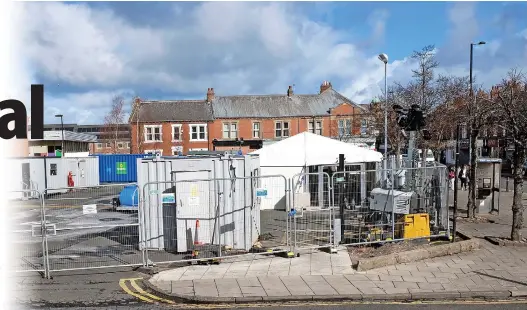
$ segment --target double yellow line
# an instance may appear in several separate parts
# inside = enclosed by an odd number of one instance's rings
[[[129,279],[120,279],[119,284],[122,289],[128,294],[141,300],[145,302],[151,303],[162,302],[160,303],[174,304],[174,302],[149,293],[140,287],[137,281],[142,280],[142,278],[131,278]],[[129,284],[130,286],[126,285]]]

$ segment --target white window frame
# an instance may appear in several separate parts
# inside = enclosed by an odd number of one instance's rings
[[[312,120],[314,119],[310,119],[309,121],[308,119],[308,132],[313,133],[314,130],[315,132],[315,134],[322,135],[323,131],[323,129],[322,120],[318,119]],[[313,127],[315,127],[314,129],[313,131]]]
[[[275,138],[286,138],[290,137],[291,132],[289,131],[291,130],[290,121],[275,121],[275,126],[274,130]],[[284,128],[284,124],[288,124],[287,129],[285,129]],[[277,131],[280,131],[280,135],[277,135]],[[287,130],[287,135],[286,135],[283,133]],[[280,128],[278,128],[278,126],[280,123]]]
[[[172,129],[172,133],[171,136],[172,142],[178,142],[182,141],[182,125],[180,124],[173,124],[172,126],[171,124]],[[179,134],[179,139],[175,139],[174,136],[174,135],[176,131],[176,128]]]
[[[111,148],[111,142],[106,142],[105,144],[105,148]]]
[[[124,143],[122,142],[118,142],[117,145],[118,150],[119,149],[123,149],[124,147]]]
[[[222,122],[222,138],[225,139],[234,139],[238,138],[238,122]],[[228,127],[226,131],[225,126],[227,126]],[[232,128],[235,127],[234,129]]]
[[[159,152],[162,157],[163,153],[163,150],[161,149],[154,149],[152,150],[144,150],[144,154],[155,153]]]
[[[352,135],[352,131],[353,127],[352,120],[348,118],[337,119],[337,121],[338,135],[342,137],[348,137]],[[349,122],[349,127],[347,126],[348,124]],[[342,122],[342,127],[341,125]]]
[[[162,134],[162,125],[144,125],[144,141],[145,143],[149,143],[162,142],[163,139]],[[154,139],[156,134],[154,131],[157,128],[159,128],[159,140],[156,140]],[[151,134],[153,139],[152,140],[148,139],[148,134],[149,136],[148,129],[152,129],[152,133]]]
[[[189,140],[193,142],[196,141],[207,141],[207,124],[190,124]],[[199,137],[200,133],[199,128],[202,127],[204,128],[204,138],[202,139]],[[196,135],[197,133],[197,138],[195,139],[193,138],[193,134],[194,128],[197,128]]]
[[[103,143],[96,143],[96,148],[98,149],[102,149],[103,147]]]
[[[261,122],[257,121],[252,123],[252,137],[255,139],[261,139]],[[255,129],[255,125],[257,125],[258,129]]]

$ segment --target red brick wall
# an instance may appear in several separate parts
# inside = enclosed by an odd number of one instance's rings
[[[172,155],[172,146],[183,146],[183,154],[187,154],[190,149],[203,148],[211,150],[210,127],[211,123],[208,123],[207,129],[209,132],[207,133],[208,141],[190,141],[190,126],[193,124],[205,124],[206,122],[181,123],[175,122],[167,122],[162,124],[162,142],[143,142],[144,138],[143,129],[145,125],[159,125],[159,123],[140,123],[139,138],[139,149],[138,151],[137,134],[137,127],[135,123],[131,125],[131,147],[132,153],[143,153],[147,150],[155,150],[160,149],[163,151],[163,155],[168,156]],[[172,141],[172,125],[181,125],[181,141]]]

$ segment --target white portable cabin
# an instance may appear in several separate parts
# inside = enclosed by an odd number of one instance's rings
[[[142,158],[137,158],[137,172],[140,200],[139,216],[146,224],[140,228],[140,247],[152,250],[163,250],[182,253],[190,250],[195,241],[205,244],[222,245],[238,249],[249,250],[258,239],[258,231],[260,231],[259,206],[253,190],[259,184],[252,184],[250,177],[259,174],[259,157],[254,155],[238,156],[225,155],[227,156],[189,156]],[[198,236],[196,234],[196,220],[199,220]]]
[[[28,190],[32,190],[42,192],[47,189],[46,194],[50,194],[63,193],[67,192],[68,182],[68,174],[71,170],[74,182],[74,187],[78,187],[99,186],[99,171],[98,167],[99,163],[97,157],[64,158],[48,157],[27,157],[23,158],[12,158],[8,159],[9,165],[13,166],[14,172],[11,177],[12,179],[10,190],[12,199],[23,198],[37,198],[35,192],[23,194],[15,191]]]
[[[324,195],[327,195],[327,184],[328,180],[324,180],[322,172],[329,167],[337,167],[339,154],[345,154],[345,165],[360,165],[362,171],[366,170],[366,163],[379,163],[382,158],[382,154],[378,152],[333,139],[307,132],[303,132],[288,138],[271,144],[251,153],[259,155],[262,175],[282,175],[294,182],[291,189],[294,194],[293,201],[297,208],[311,206],[309,189],[308,178],[293,177],[298,174],[309,173],[311,166],[319,174],[317,182],[318,200],[316,204],[321,208],[324,204]],[[271,179],[262,179],[262,187],[268,189],[270,199],[263,200],[261,206],[262,210],[286,210],[286,199],[280,199],[278,193],[285,191]],[[361,185],[362,196],[366,196],[366,183],[364,180]],[[365,179],[365,173],[361,173],[361,178]]]

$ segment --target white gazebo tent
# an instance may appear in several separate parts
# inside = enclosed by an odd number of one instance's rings
[[[299,177],[294,175],[310,172],[307,167],[318,166],[318,173],[323,171],[324,167],[331,166],[335,166],[338,162],[338,158],[339,154],[344,154],[346,164],[353,164],[376,163],[382,161],[382,154],[378,152],[349,144],[344,142],[307,132],[304,132],[264,147],[252,153],[259,155],[261,171],[261,176],[272,175],[281,175],[285,176],[287,180],[293,179],[293,182],[301,181]],[[263,187],[265,187],[269,193],[269,198],[261,202],[261,209],[285,209],[285,199],[277,199],[282,191],[286,189],[270,183],[271,179],[264,178],[261,182]],[[321,172],[319,178],[319,191],[323,191],[323,176]],[[293,184],[294,188],[291,190],[298,190],[300,186],[305,186],[305,182],[301,185],[297,184]],[[323,195],[319,195],[320,199],[322,200]],[[318,204],[322,207],[322,201]]]

